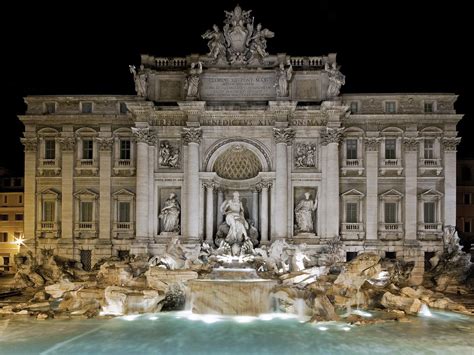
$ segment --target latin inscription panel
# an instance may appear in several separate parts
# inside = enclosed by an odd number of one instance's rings
[[[266,73],[203,73],[201,79],[200,96],[201,100],[268,100],[276,98],[275,79],[275,72],[268,72]]]

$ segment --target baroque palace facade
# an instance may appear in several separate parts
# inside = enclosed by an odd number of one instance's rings
[[[317,57],[295,57],[284,54],[272,55],[266,52],[266,40],[273,37],[273,32],[254,25],[248,12],[237,7],[226,16],[222,30],[216,26],[202,36],[208,40],[209,54],[176,58],[160,58],[143,54],[140,68],[130,67],[136,86],[137,96],[30,96],[25,98],[29,109],[20,119],[25,125],[25,246],[38,254],[44,249],[54,249],[57,254],[81,260],[87,268],[103,257],[159,253],[172,236],[178,236],[182,244],[214,241],[225,223],[225,213],[220,207],[237,190],[250,231],[262,245],[281,238],[316,248],[339,235],[349,258],[360,250],[373,250],[383,255],[415,261],[417,270],[422,272],[424,256],[443,249],[443,227],[456,224],[456,147],[458,143],[456,124],[462,117],[454,111],[455,94],[339,94],[345,79],[337,67],[335,54]]]

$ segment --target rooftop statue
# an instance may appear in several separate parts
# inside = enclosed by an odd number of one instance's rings
[[[261,23],[254,27],[254,18],[249,16],[251,11],[244,11],[237,5],[233,11],[225,11],[226,17],[222,33],[217,25],[213,25],[213,29],[208,31],[202,35],[202,38],[209,39],[208,45],[209,49],[208,56],[212,64],[227,63],[234,65],[244,65],[256,62],[262,62],[264,57],[268,56],[266,49],[266,39],[274,37],[274,33],[267,29],[262,29]]]
[[[340,72],[338,67],[337,67],[336,63],[328,64],[330,63],[325,63],[325,71],[328,73],[329,83],[327,94],[328,97],[334,97],[339,95],[341,86],[345,84],[345,76]]]

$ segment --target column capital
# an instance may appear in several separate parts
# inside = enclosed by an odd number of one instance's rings
[[[291,145],[294,139],[295,133],[293,129],[291,128],[275,128],[274,126],[273,131],[273,135],[277,144],[281,143],[285,143],[286,144]]]
[[[461,137],[442,137],[442,143],[445,151],[455,151],[457,150],[457,146],[460,142],[461,141]]]
[[[144,128],[140,128],[132,127],[131,129],[134,137],[138,143],[148,143],[149,129],[148,127]]]
[[[263,189],[268,189],[272,187],[273,183],[271,181],[265,180],[263,180],[261,181],[255,185],[255,190],[259,192]]]
[[[153,130],[149,130],[147,135],[147,139],[146,140],[149,145],[154,146],[156,145],[158,141],[158,137],[157,132]]]
[[[200,128],[193,128],[183,127],[182,132],[182,137],[184,141],[185,144],[194,143],[200,144],[201,143],[202,135],[202,129]]]
[[[37,150],[38,140],[35,136],[34,138],[20,138],[22,144],[23,144],[25,153],[26,152],[29,151],[35,151]]]
[[[378,151],[379,146],[381,139],[382,138],[372,137],[367,137],[369,138],[365,138],[364,141],[366,151]]]
[[[403,144],[406,152],[407,151],[417,151],[419,142],[420,142],[420,139],[415,137],[404,137],[403,140]]]
[[[95,139],[97,140],[99,146],[99,150],[102,151],[111,151],[114,143],[114,138],[99,138]]]
[[[208,190],[217,190],[220,186],[216,182],[212,181],[203,181],[202,184],[202,186]]]
[[[57,139],[63,151],[73,151],[75,146],[76,141],[74,137],[62,137]]]
[[[327,145],[331,143],[334,143],[339,144],[343,138],[343,134],[344,128],[326,128],[326,130],[321,132],[321,144],[323,145]]]

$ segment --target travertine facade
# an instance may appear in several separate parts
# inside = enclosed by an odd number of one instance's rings
[[[338,94],[345,79],[338,69],[335,54],[318,57],[295,57],[284,54],[270,55],[265,50],[267,38],[274,37],[270,30],[251,27],[248,13],[237,9],[229,12],[222,33],[217,27],[203,35],[209,42],[210,54],[175,58],[160,58],[144,55],[140,70],[131,69],[136,82],[138,96],[27,96],[28,112],[20,118],[25,125],[25,234],[29,246],[38,252],[44,248],[55,248],[59,254],[80,259],[87,264],[117,253],[156,253],[173,234],[185,242],[212,241],[223,219],[219,206],[234,191],[239,191],[246,218],[257,228],[261,244],[283,237],[316,246],[328,239],[340,235],[347,253],[368,249],[416,261],[419,269],[423,264],[423,253],[442,249],[443,226],[456,224],[456,127],[461,117],[454,110],[455,94]],[[306,194],[317,201],[314,216],[302,215],[313,227],[306,225],[301,233],[295,222],[295,208]],[[180,208],[173,207],[180,225],[171,232],[164,229],[159,217],[171,193],[175,194]]]

